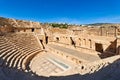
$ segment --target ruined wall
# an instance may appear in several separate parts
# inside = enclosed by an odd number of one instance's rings
[[[38,22],[34,22],[22,20],[11,19],[7,18],[0,17],[0,28],[1,26],[4,27],[8,27],[18,29],[24,32],[24,29],[28,29],[37,28],[41,28],[42,27],[40,23]],[[15,29],[15,31],[16,31],[16,30]],[[36,30],[36,32],[37,32],[37,31]]]
[[[38,34],[40,34],[41,30],[41,28],[35,28],[34,32]]]
[[[114,37],[120,34],[120,28],[117,26],[112,26],[108,25],[110,26],[94,26],[88,27],[90,26],[84,27],[75,27],[68,29],[71,30],[72,30],[75,35],[83,34],[84,35],[90,35],[101,36],[105,36]]]
[[[120,38],[117,38],[117,49],[116,54],[120,54]]]
[[[103,59],[98,61],[95,61],[91,63],[88,63],[86,64],[84,63],[84,64],[80,64],[79,67],[77,67],[77,70],[80,74],[88,74],[88,73],[91,74],[91,73],[94,73],[100,70],[100,69],[102,69],[106,71],[106,69],[103,68],[106,68],[108,66],[110,66],[107,70],[112,70],[111,68],[115,68],[115,66],[120,66],[119,62],[120,63],[120,61],[118,61],[120,59],[120,55],[114,56],[113,57],[109,57],[109,58]],[[111,67],[110,65],[112,65]],[[118,62],[117,61],[118,61]],[[119,65],[118,65],[119,64]]]
[[[85,60],[76,58],[75,56],[69,54],[64,52],[65,51],[62,51],[52,48],[48,46],[50,52],[52,52],[54,54],[59,56],[63,58],[76,64],[80,64],[82,62],[88,62]]]
[[[4,26],[0,26],[0,31],[1,33],[14,32],[14,28],[10,27],[6,25]]]
[[[78,50],[84,52],[95,53],[100,52],[98,53],[103,53],[107,54],[105,53],[109,54],[108,53],[112,55],[115,55],[116,51],[116,43],[117,45],[116,39],[115,37],[111,37],[99,36],[95,36],[85,35],[87,36],[83,35],[75,35],[61,34],[52,34],[55,36],[52,36],[53,40],[52,41],[56,43],[61,44],[61,46],[70,47],[68,48],[73,48],[73,47]]]

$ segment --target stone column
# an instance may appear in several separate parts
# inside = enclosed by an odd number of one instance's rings
[[[117,27],[115,25],[115,37],[117,37]]]
[[[100,36],[102,36],[102,27],[100,27]]]

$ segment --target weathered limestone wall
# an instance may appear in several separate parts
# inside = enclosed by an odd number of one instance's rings
[[[40,30],[42,26],[41,25],[39,22],[34,22],[22,20],[11,19],[7,18],[0,17],[0,28],[1,26],[0,31],[3,32],[12,32],[10,31],[15,32],[31,32],[40,33]]]
[[[65,59],[67,59],[67,60],[72,62],[76,64],[80,64],[82,62],[88,62],[85,60],[76,58],[76,57],[62,51],[54,49],[55,48],[48,47],[49,51],[55,54],[56,55],[57,55]]]
[[[34,22],[22,20],[11,19],[7,18],[0,17],[0,25],[2,26],[6,25],[10,27],[21,28],[41,28],[41,26],[39,22]]]
[[[31,32],[31,29],[26,29],[26,32]]]
[[[4,33],[9,32],[13,32],[14,29],[13,28],[6,25],[4,26],[0,26],[0,32]]]
[[[78,68],[77,66],[77,71],[81,74],[88,74],[89,72],[89,74],[99,71],[99,70],[111,65],[112,63],[112,66],[116,66],[120,66],[120,60],[119,62],[116,61],[120,59],[120,55],[116,55],[118,56],[115,56],[104,59],[97,61],[93,61],[95,62],[85,64],[84,62],[83,66],[81,63]],[[110,67],[113,68],[115,67]],[[109,70],[111,70],[110,68]],[[105,70],[105,69],[104,68],[104,70]],[[118,65],[118,64],[119,64],[119,65]]]
[[[36,28],[34,32],[38,34],[40,34],[41,28]]]
[[[117,49],[116,54],[120,54],[120,39],[118,37],[117,42]]]
[[[53,34],[55,35],[51,37],[53,37],[53,42],[60,44],[63,46],[69,46],[67,47],[71,48],[71,46],[78,50],[79,50],[83,52],[96,53],[98,52],[105,53],[115,54],[116,52],[116,43],[117,45],[116,38],[114,37],[109,37],[101,36],[103,37],[99,36],[91,36],[85,35],[87,36],[82,35],[76,36],[75,34],[75,36],[64,34],[65,35],[61,34]]]
[[[91,27],[87,26],[86,27],[84,26],[85,27],[79,26],[80,27],[75,26],[77,27],[73,26],[69,27],[69,30],[73,31],[73,34],[78,35],[82,34],[85,35],[87,34],[88,35],[103,36],[110,37],[114,37],[118,35],[120,35],[120,29],[118,25],[114,25],[110,24],[112,25],[107,25],[93,26],[89,26]]]

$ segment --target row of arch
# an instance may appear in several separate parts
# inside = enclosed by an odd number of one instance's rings
[[[33,32],[40,33],[41,29],[40,28],[36,29],[38,28],[27,28],[29,29],[25,28],[15,28],[14,32]]]
[[[55,41],[59,43],[67,44],[68,45],[72,45],[76,47],[82,47],[87,48],[94,49],[93,42],[91,39],[79,38],[81,37],[77,38],[79,37],[69,37],[61,36],[57,36],[56,38],[55,36]]]

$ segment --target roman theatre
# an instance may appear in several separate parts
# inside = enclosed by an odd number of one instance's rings
[[[36,22],[21,20],[12,19],[0,17],[0,80],[119,80],[120,68],[120,29],[119,25],[106,25],[98,27],[88,26],[68,25],[70,26],[66,29],[62,28],[54,28],[50,25],[48,24],[44,24]]]

